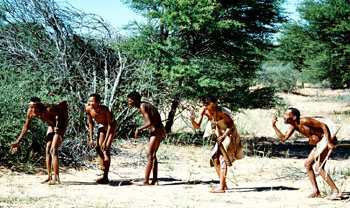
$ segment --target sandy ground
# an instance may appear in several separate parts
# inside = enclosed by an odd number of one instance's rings
[[[319,175],[317,179],[323,198],[311,199],[307,198],[312,190],[303,164],[308,153],[311,149],[305,138],[295,137],[285,143],[279,142],[274,135],[271,126],[271,117],[275,112],[271,110],[256,110],[243,112],[235,115],[236,126],[247,134],[241,138],[244,144],[245,158],[237,161],[229,168],[228,177],[228,191],[223,194],[213,194],[208,192],[219,183],[214,168],[209,167],[210,146],[185,146],[161,144],[158,154],[159,164],[159,186],[142,187],[134,184],[142,180],[146,164],[145,155],[146,140],[136,143],[128,141],[123,141],[113,144],[121,151],[111,159],[110,183],[106,185],[98,185],[93,182],[98,172],[95,168],[86,168],[79,170],[71,168],[61,167],[61,185],[51,186],[39,183],[46,177],[44,170],[36,167],[37,174],[27,174],[10,170],[5,168],[0,168],[0,207],[217,207],[320,207],[350,207],[350,173],[349,146],[338,147],[325,167],[343,193],[343,200],[330,201],[325,198],[332,193]],[[303,115],[318,115],[334,118],[341,117],[338,123],[348,124],[349,116],[338,112],[349,110],[348,104],[335,103],[323,101],[321,105],[311,97],[296,95],[283,95],[292,104],[300,109]],[[350,139],[344,137],[350,134],[348,126],[339,133],[344,143],[350,143]],[[283,130],[284,126],[281,118],[278,124]],[[91,162],[91,167],[96,167],[96,162]],[[317,96],[322,96],[322,92],[318,92]],[[239,127],[244,126],[251,125],[250,127]]]

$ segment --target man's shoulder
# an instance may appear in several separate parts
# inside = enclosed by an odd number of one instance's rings
[[[143,108],[141,107],[146,108],[154,107],[151,103],[145,102],[141,102],[140,104],[140,108]]]

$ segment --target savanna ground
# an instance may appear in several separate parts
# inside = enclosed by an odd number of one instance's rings
[[[350,173],[349,146],[338,146],[326,166],[326,170],[330,173],[338,187],[343,193],[343,199],[338,201],[330,201],[325,198],[331,194],[329,187],[325,184],[320,176],[316,177],[321,191],[322,198],[312,199],[307,198],[312,189],[303,164],[309,152],[313,148],[308,145],[307,140],[299,135],[295,135],[285,143],[279,142],[271,126],[272,117],[276,114],[277,110],[257,110],[246,110],[234,115],[234,119],[244,145],[245,158],[235,162],[233,166],[229,168],[228,177],[238,185],[228,181],[228,191],[223,194],[212,194],[208,191],[219,183],[214,168],[209,167],[210,146],[182,145],[174,145],[162,143],[158,152],[159,168],[159,186],[140,187],[134,184],[143,179],[146,161],[147,138],[143,138],[138,141],[127,140],[118,140],[113,143],[118,149],[118,154],[112,158],[111,169],[109,177],[111,181],[109,185],[96,185],[94,181],[98,172],[96,162],[90,162],[90,168],[75,169],[61,166],[61,184],[54,187],[39,183],[46,177],[45,169],[38,167],[33,168],[34,173],[28,174],[4,168],[0,168],[0,207],[271,207],[350,207]],[[307,88],[302,90],[297,94],[282,94],[288,105],[299,108],[303,116],[321,116],[333,121],[334,125],[343,126],[337,135],[342,144],[350,144],[350,103],[341,102],[343,97],[350,96],[350,91],[335,91]],[[176,125],[179,131],[192,131],[185,127],[184,122],[179,119]],[[277,125],[284,133],[288,126],[283,124],[281,113]]]

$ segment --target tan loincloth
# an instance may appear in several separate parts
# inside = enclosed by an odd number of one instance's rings
[[[316,161],[322,153],[324,151],[328,148],[328,144],[325,135],[324,135],[322,139],[317,143],[315,149],[314,160]],[[335,145],[337,143],[337,139],[336,136],[340,129],[340,126],[336,127],[336,124],[329,120],[326,120],[324,123],[327,125],[331,135],[331,143],[333,143]]]
[[[236,128],[234,124],[234,128],[233,131],[230,135],[226,137],[222,143],[223,146],[226,151],[227,154],[231,163],[231,164],[236,160],[244,158],[243,150],[242,149],[242,145]],[[223,119],[217,122],[218,129],[217,127],[216,130],[216,136],[218,137],[223,134],[227,127]],[[205,132],[203,136],[203,137],[207,137],[212,135],[212,129],[211,124],[212,123],[208,122]],[[218,150],[218,145],[216,142],[215,145],[212,151],[211,158],[214,156]],[[214,163],[213,165],[212,159],[210,159],[210,166],[213,167]],[[221,110],[226,114],[225,110]],[[217,131],[221,131],[221,133],[219,132]]]

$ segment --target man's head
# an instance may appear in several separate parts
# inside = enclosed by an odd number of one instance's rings
[[[289,124],[294,121],[299,122],[300,118],[300,111],[298,109],[291,107],[292,108],[288,108],[285,113],[284,122],[285,124]]]
[[[97,109],[98,109],[100,104],[101,98],[101,96],[97,93],[93,93],[95,94],[91,94],[88,99],[89,104],[92,108]]]
[[[29,102],[29,104],[31,108],[35,108],[38,107],[41,102],[40,98],[36,97],[32,97]]]
[[[203,103],[209,112],[214,113],[212,112],[216,111],[217,103],[217,99],[215,97],[211,96],[208,96],[203,99]]]
[[[30,109],[31,108],[35,110],[33,111],[37,114],[38,114],[43,111],[44,111],[45,107],[44,106],[41,102],[40,98],[36,97],[32,97],[29,102]]]
[[[36,97],[33,97],[30,99],[30,103],[35,103],[33,104],[41,103],[41,102],[40,98]]]
[[[133,107],[138,107],[141,102],[141,96],[138,92],[134,91],[130,93],[127,96],[129,105]]]

